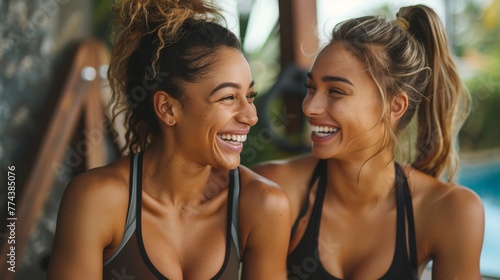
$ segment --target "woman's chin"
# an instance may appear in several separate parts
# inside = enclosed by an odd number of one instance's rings
[[[327,152],[327,151],[321,149],[315,148],[313,147],[312,151],[311,151],[313,156],[320,159],[327,159],[332,158],[332,154]]]
[[[229,169],[234,169],[238,167],[239,165],[240,167],[241,162],[240,155],[239,155],[233,160],[235,161],[232,161],[229,167],[231,168]]]
[[[224,158],[217,161],[217,165],[213,165],[213,167],[224,169],[233,169],[237,168],[240,164],[240,157],[239,155],[237,156],[233,156]]]

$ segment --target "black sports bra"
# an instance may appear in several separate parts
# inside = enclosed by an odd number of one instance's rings
[[[138,153],[131,157],[130,182],[130,194],[129,207],[126,222],[126,226],[123,238],[118,248],[113,255],[104,262],[103,271],[103,279],[107,280],[118,279],[139,279],[143,280],[166,279],[157,269],[150,260],[144,246],[141,226],[142,176],[142,153]],[[227,212],[226,247],[225,258],[222,266],[216,275],[207,275],[206,279],[231,280],[238,279],[239,275],[240,262],[239,242],[237,230],[238,226],[238,203],[240,187],[239,172],[238,168],[230,171],[230,178],[228,195]]]
[[[308,186],[310,191],[319,176],[319,181],[316,195],[310,220],[303,236],[296,248],[290,253],[287,259],[287,263],[288,279],[293,280],[303,279],[326,280],[340,280],[329,274],[323,266],[319,258],[318,249],[318,241],[322,210],[326,187],[327,175],[326,160],[320,160],[317,165]],[[389,280],[418,279],[417,257],[414,224],[412,202],[407,179],[401,167],[395,163],[396,169],[397,222],[396,229],[396,244],[395,253],[391,265],[386,273],[380,278],[383,280]],[[298,217],[293,226],[292,231],[292,236],[294,235],[300,220],[306,213],[309,207],[307,195]],[[407,251],[405,212],[408,223],[409,255]]]

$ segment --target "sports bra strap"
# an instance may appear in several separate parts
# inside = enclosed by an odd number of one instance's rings
[[[410,262],[411,266],[417,268],[417,250],[415,233],[414,218],[412,201],[412,197],[410,191],[407,178],[402,168],[398,164],[399,170],[401,172],[404,179],[404,186],[403,190],[405,195],[405,203],[406,213],[408,225],[408,235]]]
[[[115,251],[109,258],[104,261],[103,265],[110,263],[121,251],[133,234],[136,228],[136,217],[137,199],[136,201],[137,193],[137,183],[136,176],[137,178],[137,173],[139,154],[135,154],[131,156],[130,165],[131,169],[129,180],[129,202],[127,215],[125,225],[125,229],[124,234],[120,243],[118,247]]]
[[[238,210],[239,206],[240,184],[239,167],[229,171],[229,187],[232,192],[230,190],[231,198],[230,196],[231,204],[231,233],[232,237],[236,250],[238,260],[241,260],[239,241],[238,234],[239,212]]]
[[[400,205],[402,209],[398,209],[398,214],[401,213],[401,220],[398,224],[402,225],[401,229],[403,233],[401,235],[402,241],[408,241],[409,256],[410,266],[417,269],[417,260],[415,232],[413,209],[412,200],[407,178],[402,167],[397,163],[395,161],[396,177],[396,184],[400,186],[399,190],[398,207]],[[406,239],[406,230],[404,217],[404,213],[406,213],[406,220],[408,227],[408,239]],[[418,275],[415,274],[413,279],[418,279]],[[406,242],[403,243],[404,248],[406,248]],[[411,270],[412,274],[413,272],[415,271]]]
[[[309,194],[315,182],[319,176],[326,165],[326,160],[322,159],[320,159],[316,165],[311,178],[309,182],[308,187],[307,194]],[[297,218],[295,221],[291,230],[291,238],[293,237],[297,229],[300,220],[307,212],[308,207],[309,209],[309,195],[306,195],[302,205],[301,209]]]

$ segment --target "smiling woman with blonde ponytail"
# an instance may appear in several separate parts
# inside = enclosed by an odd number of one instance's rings
[[[284,187],[289,195],[294,222],[287,264],[290,279],[343,279],[382,280],[419,279],[428,263],[432,260],[432,279],[480,279],[479,261],[484,233],[484,210],[481,200],[473,191],[454,182],[458,170],[457,135],[470,110],[470,96],[459,75],[455,59],[443,25],[435,11],[424,5],[401,7],[394,20],[376,16],[365,16],[344,21],[334,28],[330,41],[319,53],[307,77],[307,94],[301,107],[311,126],[312,154],[274,162],[263,163],[253,169]],[[416,130],[416,141],[403,141],[406,127]]]
[[[286,279],[286,257],[291,223],[289,199],[281,187],[240,165],[240,154],[250,129],[257,121],[254,85],[249,66],[241,51],[240,43],[235,35],[214,20],[221,18],[217,8],[200,0],[124,0],[115,9],[119,24],[114,34],[114,45],[108,74],[112,91],[111,108],[113,123],[123,114],[127,131],[123,157],[108,165],[85,172],[72,180],[65,191],[59,212],[55,239],[48,274],[48,280],[109,279],[182,279],[187,280]]]

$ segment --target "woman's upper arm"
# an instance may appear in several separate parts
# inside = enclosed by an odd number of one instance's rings
[[[290,210],[290,204],[286,193],[278,186],[274,184],[265,184],[261,182],[256,183],[254,182],[251,187],[252,191],[247,191],[245,196],[249,199],[242,203],[240,223],[246,223],[239,227],[244,229],[246,239],[243,243],[243,262],[242,279],[266,279],[273,280],[286,279],[286,260],[288,249],[290,234],[291,223]]]
[[[480,199],[475,193],[468,189],[460,187],[454,187],[456,188],[444,197],[442,203],[442,215],[440,215],[439,228],[436,232],[438,233],[433,252],[433,279],[481,279],[479,264],[483,241],[484,233],[484,208]]]
[[[308,182],[318,161],[319,160],[310,155],[305,155],[287,160],[266,162],[257,165],[252,168],[253,171],[262,176],[278,184],[287,194],[291,205],[291,214],[292,220],[296,219],[303,204],[308,194]]]
[[[103,257],[103,249],[111,242],[113,235],[111,217],[110,213],[106,213],[108,207],[106,202],[111,199],[107,195],[106,187],[102,187],[102,182],[88,176],[79,176],[70,182],[65,191],[63,197],[59,210],[55,237],[48,270],[47,279],[51,280],[64,279],[101,279],[102,275]]]

